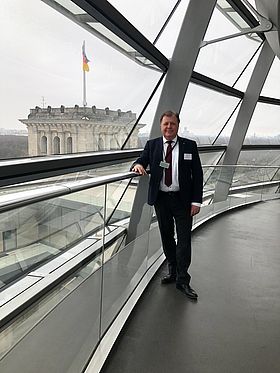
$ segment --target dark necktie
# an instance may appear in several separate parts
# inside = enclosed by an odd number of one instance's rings
[[[165,161],[168,163],[169,163],[169,167],[165,169],[165,185],[169,187],[172,183],[172,145],[172,141],[167,141],[168,145],[166,153]]]

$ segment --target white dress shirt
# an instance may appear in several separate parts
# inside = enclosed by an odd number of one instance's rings
[[[171,145],[173,150],[172,151],[172,184],[168,187],[165,183],[165,170],[164,168],[163,176],[160,183],[160,190],[164,192],[177,192],[180,190],[179,185],[178,168],[179,152],[179,148],[178,137],[176,136],[172,141]],[[162,160],[165,161],[165,158],[166,154],[168,145],[168,141],[164,136],[163,139],[163,156]],[[197,202],[192,202],[192,206],[193,205],[200,207],[201,207],[201,204]]]
[[[179,191],[178,167],[179,151],[178,136],[177,138],[177,136],[172,140],[171,145],[173,150],[172,151],[172,184],[168,187],[165,183],[165,168],[164,170],[162,179],[160,183],[160,190],[164,192],[175,192]],[[165,137],[163,137],[163,156],[162,160],[165,161],[166,154],[168,145],[168,139],[167,141]]]

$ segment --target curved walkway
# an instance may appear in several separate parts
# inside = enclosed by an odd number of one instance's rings
[[[135,308],[113,348],[103,368],[102,373],[258,373],[268,372],[275,373],[280,372],[280,199],[254,205],[222,215],[193,233],[193,262],[191,267],[192,285],[199,295],[198,303],[192,302],[176,289],[174,285],[160,285],[160,278],[165,269],[165,264],[151,282]]]

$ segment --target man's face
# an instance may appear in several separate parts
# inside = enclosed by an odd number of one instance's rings
[[[162,134],[167,140],[173,140],[177,135],[179,127],[178,121],[176,116],[174,115],[170,116],[165,116],[163,117],[160,125]]]

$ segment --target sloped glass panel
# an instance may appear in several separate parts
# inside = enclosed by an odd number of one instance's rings
[[[17,144],[5,143],[0,145],[0,158],[40,155],[41,138],[46,137],[47,156],[54,153],[52,133],[60,139],[59,154],[67,153],[67,141],[70,132],[73,138],[72,153],[120,148],[137,118],[160,76],[157,71],[146,69],[120,53],[43,2],[36,0],[31,0],[25,3],[19,0],[10,1],[4,0],[1,4],[0,25],[0,44],[7,57],[2,59],[1,67],[4,72],[0,86],[5,88],[0,94],[2,105],[0,116],[0,126],[7,131],[23,131],[27,141],[27,127],[29,131],[29,143],[25,142],[24,152],[17,146],[20,139],[14,136]],[[82,46],[85,39],[89,70],[85,75],[85,85],[83,79],[82,56]],[[130,141],[130,147],[138,147],[138,126],[133,137]],[[84,98],[83,86],[87,92]]]
[[[186,137],[196,140],[198,144],[212,144],[212,143],[222,128],[240,99],[233,97],[218,93],[212,90],[206,89],[194,84],[190,84],[181,110],[180,134]]]
[[[120,0],[109,0],[110,3],[125,17],[144,35],[145,35],[152,43],[175,5],[177,1],[175,0],[156,0],[152,1],[146,0],[139,1],[139,0],[132,1]]]
[[[235,81],[234,88],[235,88],[244,92],[246,91],[247,87],[249,82],[254,68],[257,61],[262,47],[260,47],[260,48],[256,53],[252,60],[246,68],[246,69],[238,79],[239,80]]]
[[[190,0],[184,0],[183,2],[182,0],[166,26],[155,45],[167,58],[171,58],[174,50],[179,32]]]
[[[280,125],[279,121],[280,115],[280,106],[276,105],[266,104],[262,103],[258,103],[253,114],[246,136],[245,140],[245,144],[280,144]]]
[[[262,90],[261,95],[276,98],[280,98],[279,81],[280,83],[280,62],[278,58],[276,57],[273,62],[270,70],[267,77]]]
[[[247,63],[258,47],[259,43],[245,36],[239,36],[228,40],[212,43],[201,48],[194,70],[205,75],[231,86],[242,71]],[[236,27],[219,11],[215,8],[204,39],[206,41],[210,41],[222,37],[234,34],[241,31]]]

